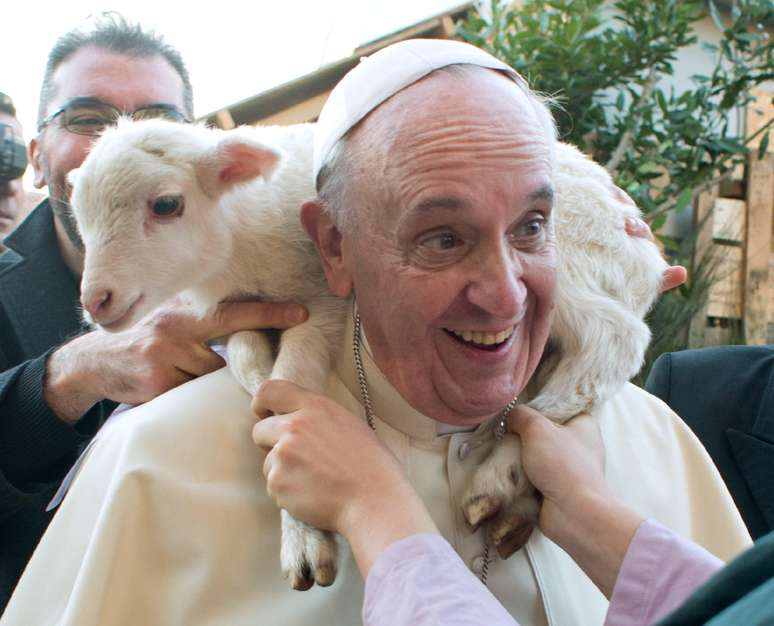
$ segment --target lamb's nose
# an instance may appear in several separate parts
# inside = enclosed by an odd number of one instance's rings
[[[106,289],[102,289],[89,294],[84,298],[83,305],[95,322],[99,323],[109,316],[112,302],[113,302],[112,291]]]

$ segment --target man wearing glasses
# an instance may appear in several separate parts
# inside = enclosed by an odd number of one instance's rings
[[[69,467],[118,402],[140,404],[190,379],[222,367],[222,360],[207,347],[207,340],[242,329],[268,327],[283,328],[303,320],[303,308],[257,303],[226,303],[212,316],[201,320],[172,303],[123,333],[110,334],[83,328],[78,305],[83,248],[69,206],[70,189],[67,174],[81,165],[97,136],[124,115],[137,119],[161,117],[185,123],[193,119],[192,89],[182,57],[157,35],[114,15],[103,15],[89,31],[71,31],[60,38],[50,52],[42,86],[38,119],[38,135],[30,142],[29,153],[37,188],[47,187],[49,195],[5,241],[9,250],[0,257],[0,538],[0,610],[5,604],[52,515],[44,510]]]

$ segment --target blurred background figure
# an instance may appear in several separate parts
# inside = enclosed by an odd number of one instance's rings
[[[16,110],[10,97],[0,91],[0,241],[13,230],[25,211],[25,194],[22,183],[22,178],[27,166],[26,148],[21,125],[16,117]]]

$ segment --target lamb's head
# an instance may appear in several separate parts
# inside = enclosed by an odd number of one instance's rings
[[[117,127],[106,132],[94,146],[80,169],[71,173],[72,206],[85,247],[85,258],[81,289],[81,299],[87,320],[111,331],[122,330],[179,292],[195,287],[224,269],[232,250],[233,234],[239,225],[223,196],[235,185],[258,177],[269,178],[281,159],[277,151],[256,142],[239,129],[226,132],[158,120],[140,122],[122,121]]]

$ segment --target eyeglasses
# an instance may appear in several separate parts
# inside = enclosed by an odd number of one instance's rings
[[[131,112],[124,112],[109,104],[89,98],[71,100],[45,118],[38,126],[38,133],[58,117],[62,127],[71,133],[88,136],[98,136],[108,127],[116,125],[121,117],[128,117],[136,121],[151,119],[162,119],[175,122],[190,123],[190,119],[172,105],[162,104],[156,104],[140,108]]]

